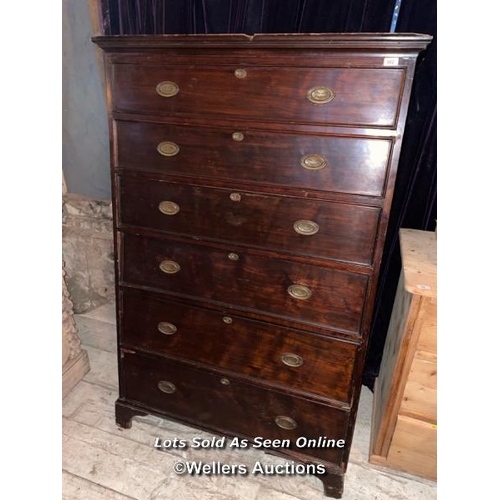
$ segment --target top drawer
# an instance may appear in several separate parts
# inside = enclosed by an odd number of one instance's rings
[[[190,114],[244,117],[261,120],[311,123],[394,128],[396,124],[400,100],[404,84],[405,70],[401,68],[329,68],[245,66],[228,65],[209,66],[115,63],[112,67],[112,81],[113,108],[118,111],[159,115]]]

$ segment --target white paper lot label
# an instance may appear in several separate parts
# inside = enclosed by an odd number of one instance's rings
[[[383,65],[386,66],[397,66],[399,63],[399,58],[395,57],[385,57],[384,60]]]

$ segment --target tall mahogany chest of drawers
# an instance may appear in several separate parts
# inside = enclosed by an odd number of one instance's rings
[[[277,452],[304,464],[324,464],[328,474],[321,475],[327,496],[340,497],[353,433],[372,308],[416,59],[432,38],[413,34],[289,35],[187,35],[98,37],[93,40],[105,51],[112,163],[117,289],[120,396],[116,404],[116,423],[128,428],[134,415],[156,414],[224,435],[290,440],[291,446]],[[297,438],[338,440],[336,447],[298,446]]]

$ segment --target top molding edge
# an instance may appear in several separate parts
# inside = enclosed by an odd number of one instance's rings
[[[294,34],[257,34],[253,35],[239,34],[152,35],[127,35],[99,36],[93,37],[92,41],[104,50],[180,48],[277,48],[314,48],[337,49],[368,49],[403,50],[424,50],[434,38],[430,35],[413,33],[346,33]]]

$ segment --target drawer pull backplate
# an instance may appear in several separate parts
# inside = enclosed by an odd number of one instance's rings
[[[290,296],[296,299],[302,300],[306,300],[310,298],[312,295],[312,291],[307,287],[303,285],[295,284],[290,286],[289,286],[287,291]]]
[[[246,78],[247,74],[247,71],[244,69],[239,68],[234,71],[234,75],[239,79],[243,79]]]
[[[326,158],[318,154],[309,154],[302,157],[300,162],[302,167],[308,170],[321,170],[327,166],[327,162]]]
[[[170,260],[165,260],[161,262],[160,266],[159,266],[161,271],[167,274],[174,274],[180,271],[180,265],[174,261]]]
[[[283,364],[290,367],[299,367],[303,365],[303,359],[299,356],[295,354],[291,353],[284,353],[281,357]]]
[[[281,428],[287,430],[292,430],[296,428],[297,424],[295,420],[290,417],[286,416],[276,416],[275,421],[276,425]]]
[[[159,83],[156,87],[156,91],[160,96],[165,97],[172,97],[176,95],[179,91],[179,87],[176,83],[169,81],[164,81]]]
[[[166,381],[159,381],[158,386],[159,390],[167,394],[171,394],[175,392],[176,391],[176,387],[172,382]]]
[[[310,236],[316,234],[319,230],[319,225],[313,221],[307,220],[297,220],[293,225],[295,232],[301,235]]]
[[[176,333],[177,332],[177,328],[174,324],[167,322],[159,322],[157,326],[158,331],[166,335],[172,335]]]
[[[324,104],[329,102],[333,100],[336,94],[329,88],[324,86],[319,86],[309,89],[307,95],[307,99],[316,104]]]
[[[174,215],[176,214],[180,211],[180,207],[175,202],[169,201],[162,201],[158,206],[159,211],[166,215]]]
[[[164,141],[160,143],[159,143],[157,147],[157,151],[162,155],[165,156],[170,157],[174,156],[178,154],[180,150],[179,146],[175,143],[170,141]]]

